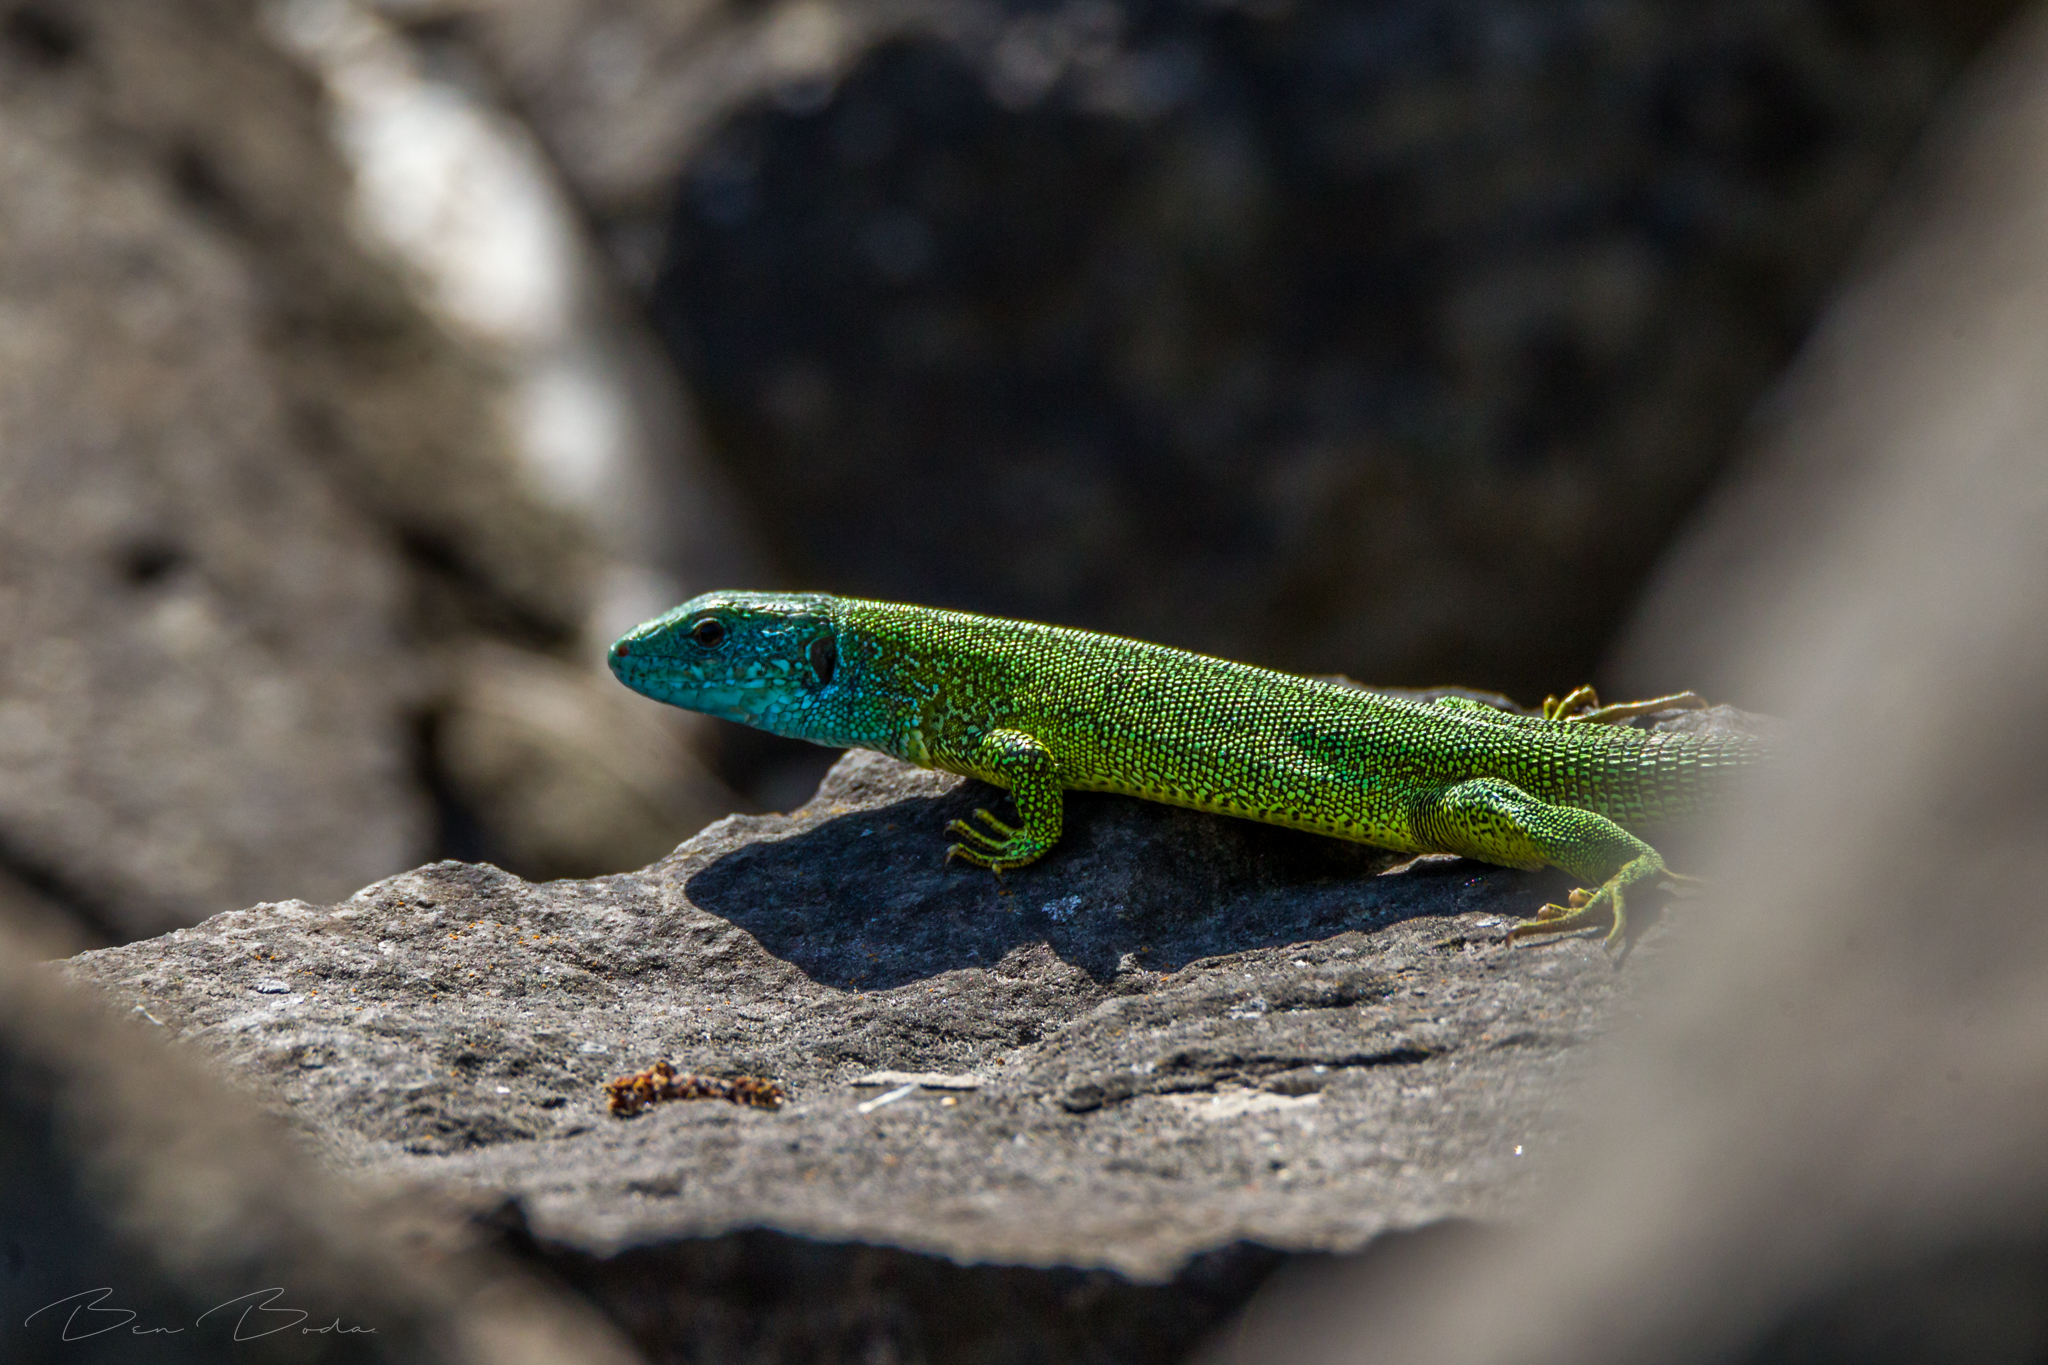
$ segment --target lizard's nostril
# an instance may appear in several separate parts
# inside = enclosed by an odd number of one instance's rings
[[[621,641],[614,645],[613,651],[616,657],[630,657],[630,648],[626,642]]]

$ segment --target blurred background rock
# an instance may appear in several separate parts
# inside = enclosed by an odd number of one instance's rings
[[[432,99],[401,50],[347,30],[330,40],[332,99],[270,39],[253,6],[228,0],[97,0],[0,12],[0,632],[0,899],[60,917],[89,939],[127,940],[281,894],[331,898],[444,850],[495,858],[535,873],[592,872],[648,860],[735,801],[689,754],[685,720],[618,705],[591,643],[670,598],[685,558],[663,560],[656,537],[691,524],[666,490],[686,464],[650,460],[672,394],[577,262],[567,213],[483,111]]]
[[[0,31],[0,901],[90,941],[122,941],[265,899],[329,899],[439,853],[492,860],[529,876],[588,874],[645,863],[724,810],[800,802],[827,756],[710,732],[618,693],[597,661],[615,631],[690,592],[731,582],[870,593],[1108,628],[1289,667],[1415,684],[1454,680],[1534,697],[1590,676],[1657,551],[1708,487],[1944,86],[2011,4],[1435,0],[1004,4],[959,0],[698,0],[3,0]]]
[[[1990,8],[1787,0],[1573,4],[1459,0],[950,4],[810,0],[748,5],[418,0],[385,6],[432,40],[479,51],[543,140],[688,382],[781,567],[801,582],[1114,629],[1294,668],[1421,683],[1457,679],[1532,695],[1589,672],[1656,548],[1710,480],[1745,412],[1799,337],[1871,203]]]

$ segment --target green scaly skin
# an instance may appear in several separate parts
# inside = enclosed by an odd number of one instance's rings
[[[1632,832],[1709,806],[1733,772],[1764,757],[1760,743],[1511,714],[1458,698],[1416,703],[1129,639],[914,606],[809,594],[716,592],[699,596],[620,638],[608,661],[621,682],[660,701],[822,745],[866,748],[1009,788],[1021,823],[1012,827],[984,809],[948,827],[958,838],[946,855],[1000,872],[1034,862],[1059,840],[1065,789],[1113,792],[1415,853],[1453,853],[1519,869],[1554,865],[1587,884],[1566,906],[1548,905],[1510,936],[1562,933],[1611,922],[1608,944],[1626,943],[1625,891],[1666,872],[1661,856]]]

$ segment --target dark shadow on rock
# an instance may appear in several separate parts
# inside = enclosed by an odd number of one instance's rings
[[[1486,911],[1521,916],[1570,889],[1559,873],[1527,874],[1468,861],[1427,864],[1382,877],[1401,857],[1369,846],[1112,795],[1069,793],[1064,838],[1043,860],[997,879],[983,869],[945,861],[946,825],[984,806],[1006,821],[1014,818],[1007,792],[967,781],[936,797],[916,797],[835,818],[786,839],[753,843],[713,862],[685,883],[691,903],[748,931],[767,949],[823,984],[842,989],[886,989],[953,970],[993,966],[1015,951],[1038,943],[1100,983],[1128,970],[1172,971],[1198,959],[1388,925],[1416,917]]]

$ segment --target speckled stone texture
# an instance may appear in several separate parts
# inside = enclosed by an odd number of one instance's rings
[[[369,1177],[419,1182],[487,1208],[536,1256],[606,1305],[658,1357],[860,1359],[858,1343],[888,1338],[903,1360],[991,1360],[1020,1342],[1078,1360],[1148,1313],[1161,1320],[1106,1358],[1172,1360],[1289,1257],[1360,1249],[1390,1230],[1510,1215],[1561,1132],[1584,1046],[1612,1025],[1680,915],[1654,928],[1626,973],[1587,940],[1509,949],[1505,924],[1565,890],[1561,878],[1438,859],[1395,870],[1392,854],[1111,796],[1069,796],[1069,833],[1053,855],[1006,878],[943,862],[942,824],[1002,794],[870,754],[852,754],[796,814],[723,819],[647,870],[585,882],[526,883],[488,866],[440,863],[381,882],[332,907],[288,901],[230,913],[159,939],[75,958],[67,970],[136,1006],[293,1116],[335,1164]],[[607,1114],[601,1083],[663,1058],[686,1070],[774,1077],[790,1094],[779,1112],[709,1102],[664,1104],[633,1120]],[[956,1307],[1008,1305],[964,1337]]]

